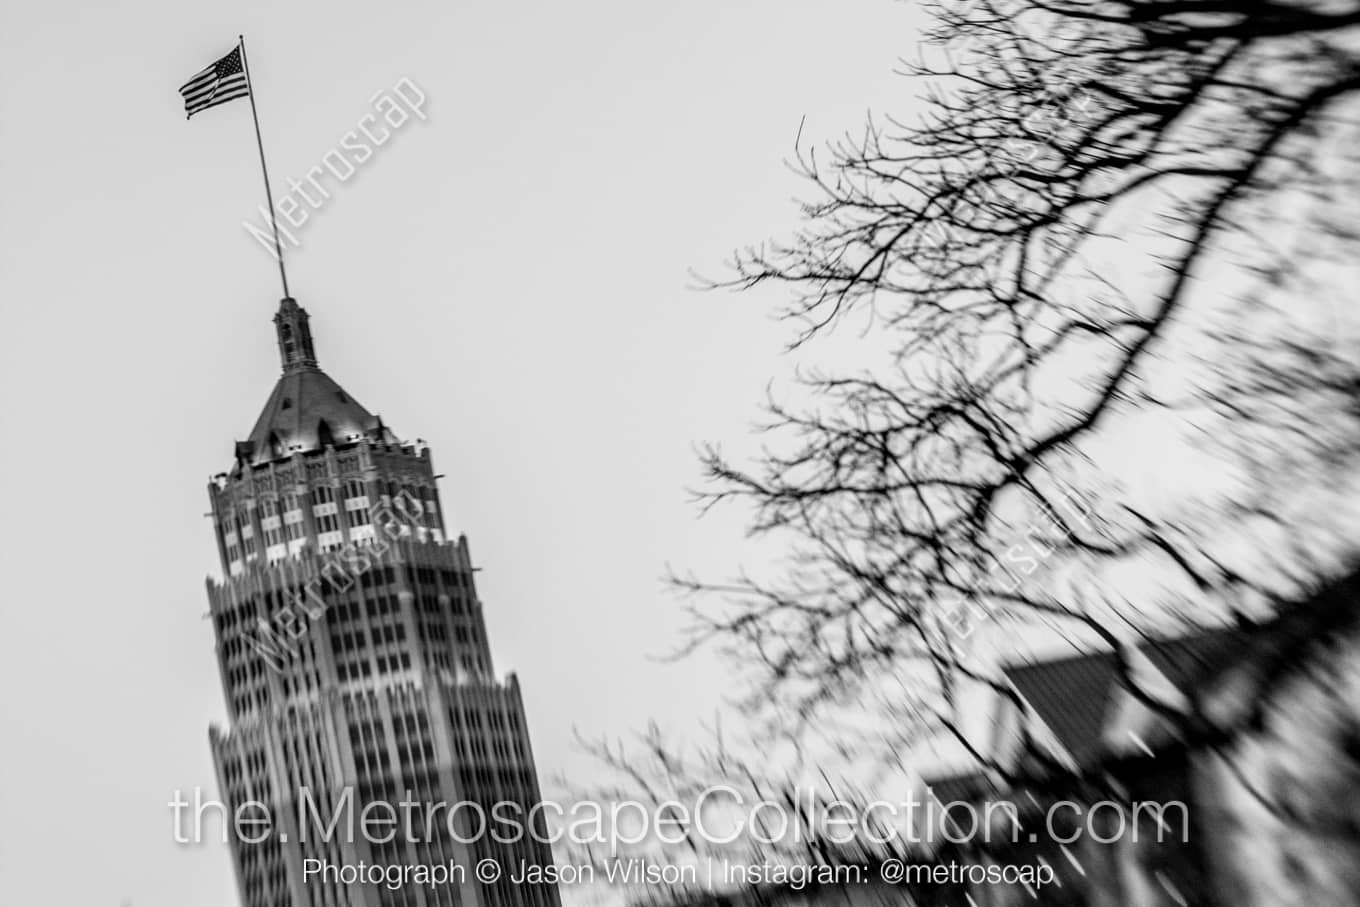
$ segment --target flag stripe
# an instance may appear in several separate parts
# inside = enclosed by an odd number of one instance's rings
[[[220,93],[204,103],[193,106],[189,111],[190,115],[230,101],[235,99],[249,96],[249,90],[242,84],[241,86],[225,93]]]
[[[185,94],[186,105],[192,107],[235,87],[245,88],[246,84],[245,79],[241,76],[213,83],[193,92]]]
[[[198,92],[206,88],[211,88],[217,81],[215,77],[192,83],[180,89],[182,95],[188,96]]]
[[[208,67],[193,75],[179,90],[185,102],[187,115],[191,117],[196,113],[241,97],[248,97],[250,93],[243,67],[239,46]]]
[[[223,93],[219,93],[198,103],[186,106],[187,113],[191,116],[196,113],[241,97],[247,97],[250,92],[243,86]]]
[[[213,67],[209,67],[194,75],[180,90],[181,92],[204,82],[212,80],[215,76],[215,72]]]
[[[186,103],[192,105],[207,99],[230,88],[239,86],[245,87],[245,78],[238,77],[233,79],[214,83],[185,96]]]

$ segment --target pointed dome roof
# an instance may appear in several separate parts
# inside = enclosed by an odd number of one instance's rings
[[[274,319],[284,370],[246,441],[237,444],[237,460],[253,466],[304,452],[353,443],[365,437],[375,441],[392,442],[397,440],[378,417],[368,411],[319,368],[314,352],[307,313],[291,298],[284,298]]]

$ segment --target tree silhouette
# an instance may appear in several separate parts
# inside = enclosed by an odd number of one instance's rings
[[[734,501],[749,507],[751,533],[780,538],[791,552],[786,570],[724,583],[678,575],[673,581],[693,593],[694,632],[685,649],[717,642],[756,667],[750,710],[804,722],[840,703],[876,699],[901,730],[888,746],[944,732],[981,760],[988,758],[960,717],[974,687],[1007,694],[980,642],[1052,632],[1116,650],[1126,687],[1153,709],[1173,711],[1134,681],[1132,642],[1186,623],[1210,623],[1294,589],[1356,552],[1348,509],[1319,505],[1318,493],[1352,488],[1360,436],[1360,350],[1351,306],[1338,301],[1356,275],[1355,163],[1360,92],[1360,3],[1157,0],[979,2],[935,5],[929,48],[904,73],[921,91],[912,117],[873,117],[862,132],[817,151],[799,142],[795,163],[810,192],[792,238],[740,250],[715,288],[778,284],[801,353],[851,321],[868,325],[861,368],[807,371],[766,409],[764,452],[751,463],[704,449],[704,506]],[[1174,444],[1215,465],[1213,486],[1173,502],[1148,501],[1112,466],[1111,451],[1155,417]]]

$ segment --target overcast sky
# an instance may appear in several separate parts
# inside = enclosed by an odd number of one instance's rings
[[[667,563],[717,570],[734,563],[734,517],[699,520],[684,491],[697,477],[692,445],[707,438],[740,447],[787,333],[767,321],[769,299],[687,291],[689,267],[714,272],[730,248],[791,227],[798,183],[781,164],[805,115],[805,135],[824,138],[859,126],[866,107],[901,106],[911,89],[890,71],[916,41],[911,9],[891,0],[503,3],[272,4],[56,3],[9,6],[0,33],[0,108],[5,124],[0,225],[5,502],[0,779],[0,887],[8,904],[228,907],[236,898],[226,851],[174,845],[166,803],[175,788],[214,787],[206,726],[224,715],[202,580],[216,568],[205,487],[252,425],[279,371],[270,319],[280,296],[274,264],[241,227],[263,200],[248,103],[240,100],[185,121],[177,87],[245,35],[276,189],[312,169],[371,108],[371,96],[407,77],[427,95],[427,123],[408,122],[296,232],[302,246],[288,255],[293,294],[311,312],[321,366],[401,436],[431,443],[448,515],[470,539],[498,668],[520,673],[541,776],[589,773],[571,732],[626,734],[653,718],[681,732],[718,705],[730,679],[713,658],[666,666],[648,658],[673,646],[681,617],[659,579]]]

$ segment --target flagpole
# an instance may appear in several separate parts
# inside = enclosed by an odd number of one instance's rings
[[[256,135],[269,212],[284,298],[290,297],[278,227],[267,168],[256,107],[254,90],[250,78],[243,35],[239,35],[239,45]]]

